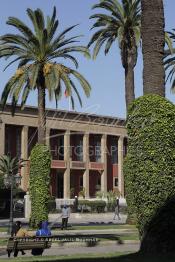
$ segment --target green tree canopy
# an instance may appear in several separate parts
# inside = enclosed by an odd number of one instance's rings
[[[104,49],[105,55],[108,53],[113,43],[118,42],[121,53],[122,64],[125,70],[125,86],[126,106],[135,99],[134,88],[134,68],[136,64],[137,60],[137,45],[139,44],[140,40],[141,15],[140,10],[140,0],[123,0],[121,4],[119,0],[103,0],[93,6],[92,9],[98,9],[101,11],[89,17],[91,19],[95,19],[92,29],[99,29],[93,34],[88,46],[89,47],[94,44],[93,55],[95,59],[103,45],[105,46]]]
[[[1,104],[3,109],[6,104],[9,97],[12,101],[12,107],[13,113],[18,102],[21,97],[21,107],[23,108],[29,95],[30,91],[37,89],[38,91],[38,127],[38,134],[39,142],[44,142],[45,138],[45,126],[46,122],[45,109],[45,92],[48,91],[49,98],[51,101],[54,97],[57,105],[58,100],[61,98],[62,90],[66,91],[66,95],[71,97],[73,108],[74,106],[73,92],[77,95],[80,104],[82,104],[80,96],[74,81],[75,78],[80,84],[86,96],[89,96],[91,88],[88,82],[78,71],[63,64],[66,59],[72,61],[75,67],[78,68],[78,62],[74,54],[79,53],[89,56],[88,48],[77,44],[80,36],[67,37],[67,34],[77,25],[71,26],[58,34],[57,30],[60,22],[56,18],[56,8],[54,7],[52,16],[45,19],[43,13],[40,9],[32,10],[28,8],[26,12],[32,23],[33,30],[18,18],[14,17],[9,17],[7,24],[12,26],[16,29],[18,33],[10,34],[6,34],[0,37],[0,58],[10,58],[12,59],[5,69],[13,63],[18,62],[18,67],[14,75],[9,80],[5,86],[1,98]]]

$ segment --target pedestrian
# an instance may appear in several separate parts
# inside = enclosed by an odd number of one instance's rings
[[[22,237],[20,238],[25,237],[31,237],[32,235],[32,234],[28,232],[25,228],[22,228],[22,226],[21,221],[16,221],[16,235],[14,236],[18,237]],[[14,255],[14,257],[17,257],[18,255],[18,250],[15,250]],[[22,252],[22,255],[25,255],[25,252],[23,250],[19,250]]]
[[[115,209],[114,212],[114,216],[113,220],[115,220],[116,216],[117,216],[120,221],[119,210],[120,206],[119,201],[119,197],[117,197],[115,203],[115,207],[114,205]]]
[[[44,222],[40,222],[38,225],[38,230],[36,232],[36,237],[47,236],[51,236],[51,232],[49,228],[48,227],[48,222],[46,221],[42,221]],[[41,248],[36,248],[32,249],[32,255],[36,256],[37,255],[42,255],[44,250]]]
[[[69,216],[70,218],[70,211],[69,207],[65,204],[62,209],[62,214],[61,215],[62,219],[62,223],[61,230],[66,229],[67,229],[68,221]]]

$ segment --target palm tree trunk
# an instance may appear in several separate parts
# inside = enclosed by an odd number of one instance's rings
[[[38,85],[38,143],[41,144],[45,144],[46,132],[46,122],[45,105],[45,89],[42,85]]]
[[[135,97],[134,88],[134,68],[130,65],[127,67],[125,67],[125,94],[126,108],[128,112],[129,103],[130,104],[133,100],[134,102]]]
[[[164,26],[164,15],[163,0],[141,0],[142,15],[141,24],[142,42],[143,64],[143,90],[144,94],[152,93],[160,95],[165,97],[165,72],[163,64],[164,48],[165,41]]]
[[[135,93],[134,74],[134,68],[136,64],[137,58],[137,46],[135,45],[135,41],[133,41],[130,45],[124,46],[125,47],[121,50],[122,52],[122,63],[125,70],[125,93],[126,109],[128,113],[128,110],[129,104],[135,100]]]

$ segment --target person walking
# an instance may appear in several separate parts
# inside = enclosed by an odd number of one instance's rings
[[[62,223],[61,230],[66,229],[67,229],[68,221],[69,216],[70,218],[70,211],[69,207],[65,204],[62,209],[62,214],[61,215],[62,219]]]
[[[117,197],[115,203],[115,207],[113,220],[115,220],[116,216],[118,217],[118,220],[120,220],[119,212],[120,210],[119,211],[120,206],[119,201],[119,197]]]

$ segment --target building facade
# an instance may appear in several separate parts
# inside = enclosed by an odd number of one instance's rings
[[[69,199],[77,195],[83,190],[86,198],[90,198],[95,197],[96,192],[100,190],[104,192],[117,189],[124,195],[123,166],[123,158],[126,153],[127,134],[124,125],[124,120],[116,118],[89,114],[48,109],[46,112],[47,116],[46,127],[46,144],[50,147],[52,158],[50,178],[51,178],[50,189],[51,194],[57,198],[62,199]],[[21,168],[22,181],[21,186],[26,192],[28,190],[29,180],[30,154],[33,147],[37,142],[37,125],[38,123],[37,108],[33,107],[27,107],[22,111],[18,107],[14,116],[11,115],[10,106],[7,106],[5,110],[0,117],[0,155],[9,154],[13,157],[21,158],[27,160],[25,167]]]

